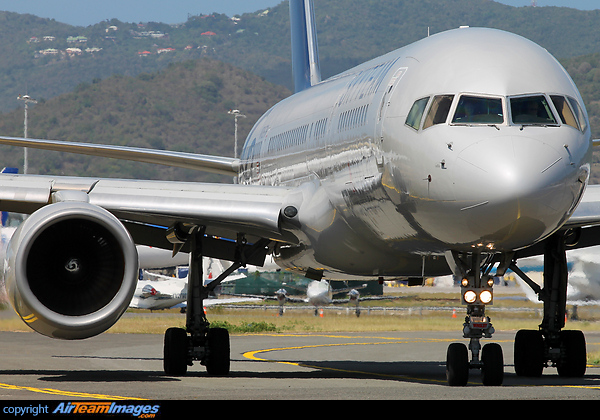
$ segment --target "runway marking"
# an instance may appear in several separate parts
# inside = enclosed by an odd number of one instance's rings
[[[423,342],[455,341],[450,339],[418,339],[385,337],[364,337],[318,334],[290,334],[286,336],[303,337],[313,337],[317,336],[331,338],[375,338],[389,340],[382,342],[363,342],[323,344],[287,347],[266,349],[251,351],[243,353],[243,357],[251,360],[291,365],[308,368],[356,374],[398,379],[409,381],[423,381],[446,384],[446,380],[442,380],[419,378],[410,377],[405,375],[401,375],[387,374],[363,371],[359,371],[337,368],[326,367],[306,364],[304,363],[265,359],[256,356],[256,354],[277,351],[329,347],[343,346],[366,345],[399,344],[418,341]],[[275,336],[271,334],[264,334],[266,335]]]
[[[322,344],[299,346],[265,349],[245,352],[241,355],[250,360],[291,365],[300,367],[341,372],[355,374],[367,375],[409,381],[430,382],[435,383],[446,384],[447,380],[442,380],[426,378],[420,378],[403,375],[386,374],[373,372],[351,370],[313,365],[309,365],[304,363],[265,359],[255,356],[258,354],[276,351],[308,349],[313,348],[342,346],[365,345],[400,344],[412,342],[452,342],[457,340],[451,339],[426,339],[383,337],[369,337],[317,334],[261,334],[270,336],[307,337],[346,338],[373,338],[389,340],[384,342],[363,342]],[[600,386],[572,385],[510,385],[513,386],[534,386],[574,388],[600,390]],[[469,381],[468,385],[481,385],[481,382],[473,382]],[[513,342],[513,340],[501,340],[495,342]],[[588,367],[598,367],[589,364]]]
[[[56,389],[48,388],[42,388],[19,386],[1,383],[0,384],[0,389],[15,390],[21,390],[39,393],[64,396],[65,397],[74,397],[88,399],[118,400],[142,400],[142,398],[127,397],[108,395],[66,391]]]

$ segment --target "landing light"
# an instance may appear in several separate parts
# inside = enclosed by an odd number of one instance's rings
[[[486,304],[490,303],[492,299],[492,295],[491,291],[487,290],[483,290],[480,294],[480,299],[482,303]]]
[[[463,296],[465,301],[470,304],[475,302],[477,298],[477,294],[472,290],[467,290],[464,294]]]
[[[462,304],[482,304],[484,305],[491,304],[493,300],[493,291],[486,288],[470,288],[468,289],[463,289],[462,300]]]

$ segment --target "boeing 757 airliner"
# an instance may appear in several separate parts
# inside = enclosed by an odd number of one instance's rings
[[[3,137],[0,143],[184,167],[237,176],[240,183],[235,185],[0,174],[0,210],[31,214],[10,240],[5,265],[7,289],[16,311],[32,329],[54,338],[79,339],[99,334],[115,323],[126,309],[136,288],[137,268],[136,243],[190,253],[186,328],[170,328],[165,335],[164,369],[168,375],[183,375],[194,360],[206,366],[209,375],[230,372],[228,331],[210,327],[202,309],[203,299],[232,271],[245,264],[260,265],[269,253],[280,266],[314,279],[373,280],[408,278],[413,285],[422,283],[424,277],[453,274],[462,279],[461,298],[467,311],[462,334],[471,344],[451,343],[445,359],[449,385],[466,385],[470,369],[481,369],[484,385],[502,385],[504,373],[502,348],[496,343],[481,344],[481,339],[493,337],[494,329],[484,309],[493,302],[492,277],[511,268],[533,287],[545,306],[540,329],[519,331],[516,336],[514,362],[517,375],[540,376],[545,366],[556,366],[561,376],[583,376],[586,369],[586,342],[582,332],[564,330],[567,281],[566,249],[600,244],[600,189],[588,185],[592,152],[591,130],[581,94],[563,67],[543,48],[522,37],[496,29],[462,28],[436,34],[367,62],[328,79],[321,79],[312,0],[290,0],[295,93],[266,112],[249,133],[239,159],[155,150]],[[202,256],[231,260],[233,265],[208,286],[202,286]],[[544,255],[544,285],[539,287],[518,268],[518,259],[534,255]]]

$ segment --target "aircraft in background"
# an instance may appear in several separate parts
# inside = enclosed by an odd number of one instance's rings
[[[182,312],[185,312],[187,308],[187,287],[188,289],[187,267],[178,267],[176,277],[170,277],[145,271],[143,277],[149,280],[140,279],[129,307],[139,309],[158,310],[176,308],[181,308]],[[225,270],[221,261],[206,257],[205,262],[206,269],[203,274],[203,284],[206,286],[224,272]],[[260,299],[254,298],[218,298],[215,296],[203,300],[204,307],[235,303],[260,301]],[[233,281],[246,276],[242,274],[231,274],[225,281]]]
[[[163,279],[159,281],[155,280],[139,280],[133,297],[129,307],[137,309],[159,310],[168,309],[176,307],[181,307],[182,304],[187,301],[187,279],[171,278],[162,275]]]
[[[360,294],[357,289],[366,288],[366,284],[361,287],[355,288],[351,288],[333,289],[329,282],[325,280],[315,281],[310,282],[304,290],[296,286],[286,285],[275,292],[274,296],[250,294],[236,294],[236,296],[241,296],[257,298],[268,300],[276,300],[279,305],[279,316],[284,315],[284,306],[286,302],[297,303],[307,303],[315,307],[314,312],[315,316],[319,315],[321,308],[331,304],[350,303],[354,303],[356,316],[360,316],[359,300]],[[291,288],[307,293],[306,298],[289,297],[286,288]],[[348,299],[333,299],[333,294],[348,293]],[[361,300],[386,299],[390,298],[378,297],[368,297]]]
[[[452,343],[445,358],[448,383],[456,387],[467,384],[470,369],[480,369],[484,385],[501,385],[504,373],[502,348],[496,343],[481,344],[482,338],[491,338],[494,330],[484,308],[493,301],[492,275],[501,276],[510,268],[517,271],[520,258],[544,254],[544,282],[538,293],[545,309],[539,329],[518,331],[514,342],[514,366],[518,376],[540,376],[545,366],[555,366],[562,377],[584,376],[586,368],[586,343],[582,331],[564,331],[567,285],[566,249],[600,244],[600,186],[588,186],[592,159],[591,132],[582,97],[564,68],[542,47],[522,37],[499,30],[467,27],[439,33],[371,60],[323,81],[321,77],[312,0],[290,0],[292,63],[296,93],[269,109],[250,130],[239,159],[177,152],[58,141],[0,137],[1,144],[124,159],[210,171],[237,177],[240,184],[217,184],[0,174],[0,210],[31,214],[10,239],[5,266],[8,295],[21,318],[36,331],[54,338],[82,339],[104,332],[120,318],[133,296],[137,280],[136,243],[190,254],[186,328],[171,328],[165,333],[164,368],[168,375],[183,375],[194,360],[206,366],[208,374],[229,374],[230,345],[227,330],[211,327],[203,312],[203,301],[231,272],[247,264],[260,266],[271,253],[277,264],[314,280],[376,280],[406,278],[418,285],[424,278],[453,274],[461,279],[461,299],[467,311],[462,335],[471,343]],[[234,262],[214,282],[202,285],[202,257],[211,257]]]
[[[9,214],[9,213],[5,211],[1,211],[3,212],[0,212],[0,227],[4,227],[8,226]],[[18,168],[10,167],[4,167],[0,172],[0,173],[13,174],[17,174],[18,172]]]
[[[600,305],[600,264],[598,260],[600,255],[600,247],[596,246],[583,249],[578,249],[567,251],[567,266],[569,274],[569,281],[567,289],[567,303],[573,305]],[[522,260],[519,267],[529,278],[539,285],[543,285],[543,259],[539,257],[531,257]],[[533,302],[540,303],[539,297],[534,290],[527,286],[518,275],[514,276],[525,292],[528,299]]]

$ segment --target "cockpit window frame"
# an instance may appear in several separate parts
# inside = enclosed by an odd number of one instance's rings
[[[506,97],[499,95],[493,95],[476,92],[461,92],[455,96],[453,105],[450,110],[449,115],[449,126],[499,126],[507,124],[507,120],[506,116],[507,114]],[[491,100],[496,100],[500,101],[500,105],[502,112],[501,121],[457,121],[457,114],[459,107],[463,98],[469,98]]]
[[[431,96],[424,96],[414,101],[409,111],[405,121],[405,125],[411,128],[416,131],[419,131],[422,125],[424,118],[425,112],[428,108]]]
[[[589,126],[589,122],[585,113],[579,101],[578,100],[567,95],[565,95],[573,110],[575,114],[575,117],[579,123],[580,131],[584,133]]]
[[[551,101],[560,119],[563,126],[567,126],[575,129],[582,132],[581,125],[575,109],[573,109],[573,105],[568,97],[564,95],[558,94],[550,94]]]
[[[519,95],[512,95],[507,97],[508,117],[509,117],[510,125],[522,127],[528,126],[535,127],[559,127],[561,124],[561,118],[558,116],[551,98],[546,93],[531,93]],[[540,97],[544,98],[546,110],[553,119],[553,122],[545,121],[515,121],[513,110],[513,100],[518,100],[528,98],[535,98]]]
[[[425,130],[438,125],[442,125],[446,124],[453,108],[454,100],[457,95],[448,93],[450,94],[440,94],[432,95],[431,99],[424,115],[422,129]],[[435,115],[431,114],[435,111]]]

